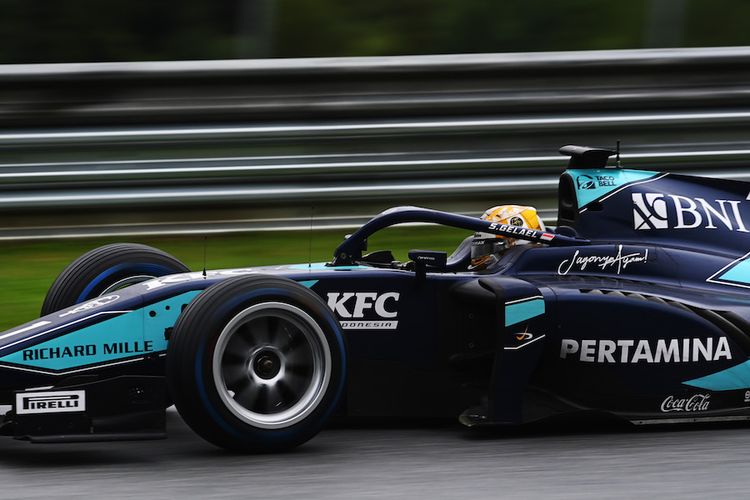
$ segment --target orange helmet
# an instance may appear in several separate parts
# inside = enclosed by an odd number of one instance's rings
[[[518,244],[528,244],[528,241],[504,236],[486,233],[475,233],[472,243],[470,269],[475,270],[484,269],[495,263],[498,259],[498,255],[508,248]],[[481,219],[502,224],[523,227],[536,230],[545,230],[545,227],[535,208],[527,206],[511,205],[501,205],[489,209],[482,215]]]

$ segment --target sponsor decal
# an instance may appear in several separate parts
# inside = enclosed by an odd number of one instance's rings
[[[597,175],[596,178],[599,187],[613,187],[617,185],[616,181],[614,176],[610,175]]]
[[[501,231],[505,232],[519,235],[524,236],[533,237],[537,236],[537,231],[523,227],[507,224],[495,223],[491,223],[488,227],[489,230]]]
[[[585,174],[581,174],[576,179],[576,183],[579,190],[592,190],[598,187],[615,187],[617,184],[615,177],[611,175],[594,175],[593,177]]]
[[[98,345],[94,344],[31,348],[22,350],[22,361],[50,360],[68,358],[81,358],[98,356],[100,354],[105,356],[116,355],[132,355],[154,352],[153,341],[147,339],[146,341],[120,342],[111,342]]]
[[[81,390],[75,391],[33,392],[16,394],[16,403],[15,407],[16,413],[20,415],[25,414],[62,413],[71,412],[81,412],[86,410],[86,404],[85,391]]]
[[[526,331],[514,334],[515,339],[519,341],[523,341],[532,340],[535,336],[527,330]]]
[[[131,311],[105,311],[94,314],[114,314],[106,320],[74,330],[61,336],[57,336],[0,357],[3,368],[31,371],[60,375],[74,371],[84,371],[105,364],[110,365],[132,362],[148,354],[165,352],[167,348],[167,341],[164,335],[165,329],[173,326],[182,309],[182,305],[190,302],[203,291],[195,290],[176,295],[156,303]],[[0,355],[4,348],[56,331],[52,328],[0,347]],[[154,316],[146,313],[156,309],[162,311]],[[81,317],[73,322],[80,322],[86,319]],[[61,325],[57,329],[69,326],[69,323]]]
[[[510,221],[509,221],[511,225],[521,227],[519,226],[524,226],[524,221],[521,217],[515,216],[511,217]]]
[[[118,295],[109,295],[104,297],[100,297],[80,305],[75,308],[61,314],[58,316],[61,318],[72,315],[91,310],[107,305],[116,301],[121,297]]]
[[[745,391],[744,396],[744,402],[746,403],[750,403],[750,391]]]
[[[577,203],[582,213],[587,211],[587,205],[595,201],[603,202],[628,187],[649,183],[660,179],[669,174],[646,171],[623,169],[615,169],[601,168],[603,169],[567,170],[567,173],[571,175],[576,187],[576,193]]]
[[[588,190],[597,188],[593,178],[587,175],[583,174],[576,177],[576,181],[578,189],[583,189]]]
[[[511,224],[491,223],[488,227],[488,231],[496,231],[534,238],[541,240],[550,241],[554,239],[556,235],[549,233],[541,233],[536,230],[520,226],[516,226]]]
[[[665,413],[672,412],[700,412],[709,410],[710,402],[710,394],[702,394],[698,393],[688,398],[678,398],[671,395],[664,399],[660,407],[661,412]]]
[[[623,255],[623,245],[619,244],[616,255],[581,255],[581,250],[576,250],[572,258],[563,260],[559,265],[557,271],[558,275],[566,275],[572,271],[585,271],[589,268],[597,268],[602,271],[610,270],[619,275],[624,270],[631,264],[642,264],[648,262],[649,249],[645,249]]]
[[[639,230],[684,229],[724,229],[740,232],[750,232],[740,212],[739,206],[742,200],[726,200],[722,199],[708,200],[699,197],[693,198],[677,195],[667,195],[660,193],[632,193],[634,229]]]
[[[538,336],[528,331],[528,325],[523,331],[512,334],[512,336],[518,343],[518,347],[522,347],[534,341],[544,337],[545,335]]]
[[[536,335],[529,332],[528,325],[523,331],[512,334],[512,338],[518,343],[511,346],[504,346],[504,350],[517,350],[544,338],[545,336],[544,334],[540,335]]]
[[[711,337],[706,339],[696,338],[645,340],[647,339],[635,340],[585,340],[563,339],[561,344],[560,359],[575,359],[581,362],[598,363],[668,363],[731,360],[732,356],[727,338],[723,337],[715,338]]]
[[[523,227],[519,226],[515,226],[508,224],[501,224],[498,222],[494,222],[487,227],[490,231],[502,231],[507,233],[516,234],[523,236],[535,237],[537,234],[536,230]]]
[[[339,318],[343,329],[356,330],[370,329],[375,330],[389,330],[396,329],[398,325],[396,306],[400,297],[400,293],[396,292],[377,293],[373,292],[331,292],[327,295],[328,305]]]

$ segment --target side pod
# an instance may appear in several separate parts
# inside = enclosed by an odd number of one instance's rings
[[[486,405],[468,410],[461,415],[460,421],[467,426],[502,424],[520,424],[530,419],[525,412],[528,385],[544,350],[546,337],[545,328],[547,321],[545,300],[539,289],[525,281],[513,278],[489,278],[482,278],[461,290],[457,290],[458,294],[466,294],[483,307],[491,307],[494,311],[493,332],[495,339],[494,359]]]

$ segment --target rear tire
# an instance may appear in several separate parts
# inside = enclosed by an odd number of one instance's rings
[[[183,263],[165,252],[149,246],[138,244],[121,243],[103,246],[92,250],[81,256],[64,269],[51,286],[44,301],[40,316],[44,316],[139,282],[171,274],[185,273],[190,271]]]
[[[318,433],[340,401],[345,383],[346,350],[340,325],[324,301],[311,291],[293,281],[280,277],[256,275],[232,278],[212,286],[191,302],[176,322],[168,348],[167,363],[167,382],[180,415],[196,433],[217,446],[236,451],[259,453],[284,451],[304,443]]]

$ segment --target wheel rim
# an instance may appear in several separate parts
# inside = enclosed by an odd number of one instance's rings
[[[157,278],[155,276],[145,275],[137,275],[135,276],[129,276],[122,279],[116,282],[109,286],[100,293],[97,297],[101,297],[117,290],[120,290],[129,286]]]
[[[269,302],[254,305],[242,311],[233,318],[222,331],[217,342],[212,361],[213,376],[217,391],[223,403],[237,417],[244,422],[256,427],[272,429],[288,427],[301,421],[317,407],[324,396],[330,380],[331,354],[325,335],[314,319],[301,309],[289,304],[277,302]]]

